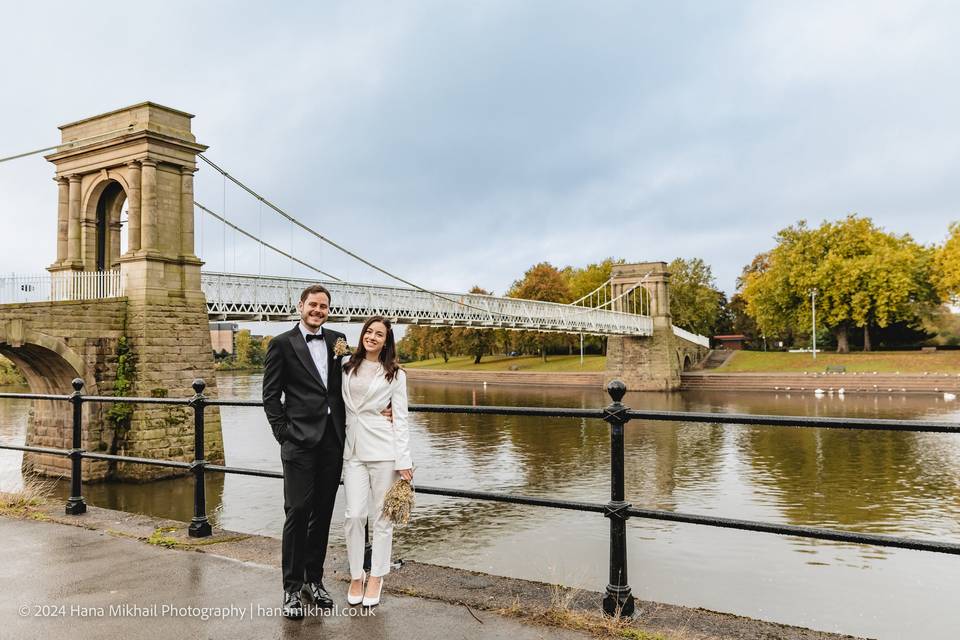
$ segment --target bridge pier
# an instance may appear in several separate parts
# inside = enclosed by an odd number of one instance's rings
[[[672,391],[680,389],[680,366],[677,362],[677,351],[676,340],[668,321],[666,327],[659,326],[655,317],[653,335],[649,337],[639,337],[623,336],[608,338],[606,370],[604,380],[605,385],[616,379],[621,379],[630,391]]]
[[[87,394],[168,397],[192,397],[191,381],[201,377],[207,382],[206,394],[215,399],[217,389],[205,298],[200,286],[200,262],[194,251],[193,174],[196,170],[196,155],[206,149],[191,133],[191,115],[147,102],[61,126],[63,146],[45,158],[55,165],[58,188],[57,260],[48,268],[53,277],[52,302],[0,305],[0,352],[15,362],[36,392],[68,394],[72,377],[83,378]],[[109,410],[113,405],[84,404],[83,448],[132,456],[192,461],[194,445],[192,413],[187,408],[136,404],[127,415]],[[70,405],[42,406],[37,401],[27,433],[27,445],[70,448]],[[160,467],[119,463],[114,469],[95,461],[84,461],[84,479],[150,480],[184,472]],[[206,459],[212,462],[224,461],[219,408],[206,408]],[[23,464],[44,475],[62,475],[69,470],[69,459],[26,453]],[[128,204],[127,248],[121,256],[121,216],[124,203]]]
[[[653,322],[653,334],[648,337],[621,336],[608,338],[605,380],[605,385],[616,379],[622,380],[631,391],[674,391],[680,388],[680,374],[688,357],[684,354],[686,346],[677,338],[671,321],[669,287],[670,274],[664,261],[614,265],[611,276],[613,298],[637,285],[642,286],[648,310]],[[693,358],[699,361],[699,350],[692,350]]]

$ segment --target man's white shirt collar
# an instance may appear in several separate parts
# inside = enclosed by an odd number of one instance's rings
[[[298,324],[301,333],[305,340],[308,334],[311,335],[323,336],[323,329],[321,325],[320,329],[315,333],[317,334],[312,334],[305,326],[302,320]]]

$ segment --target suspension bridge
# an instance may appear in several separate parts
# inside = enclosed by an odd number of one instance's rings
[[[299,319],[297,307],[301,290],[319,281],[330,290],[332,299],[329,320],[336,322],[361,322],[375,314],[389,318],[396,323],[576,333],[614,336],[618,335],[651,336],[654,329],[651,316],[608,308],[614,305],[630,308],[644,304],[634,290],[610,298],[610,304],[594,307],[581,304],[564,304],[486,295],[430,291],[404,287],[285,277],[209,272],[200,275],[209,320],[250,321],[285,321]],[[0,304],[52,301],[71,301],[122,298],[126,292],[121,271],[75,272],[63,274],[12,275],[0,278]],[[598,296],[612,287],[609,279],[593,295]]]
[[[621,378],[631,390],[679,388],[679,370],[704,357],[709,341],[671,325],[669,309],[669,275],[663,262],[614,266],[610,279],[570,304],[429,289],[370,260],[316,230],[208,158],[191,130],[192,114],[146,102],[61,126],[60,144],[0,158],[0,171],[5,163],[43,153],[55,167],[57,236],[56,255],[46,273],[0,276],[0,353],[18,366],[35,392],[68,393],[73,379],[82,378],[89,393],[164,397],[185,389],[184,379],[205,378],[209,395],[217,394],[208,321],[275,321],[296,319],[300,291],[319,281],[331,291],[331,321],[359,322],[376,314],[398,323],[585,334],[607,337],[607,378]],[[218,212],[195,198],[193,176],[201,162],[248,195],[261,210],[271,210],[299,234],[316,239],[392,282],[388,284],[350,282],[266,241],[260,233],[227,219],[225,209]],[[190,439],[170,435],[177,420],[161,407],[147,404],[133,409],[129,427],[121,432],[106,414],[90,416],[83,447],[92,451],[124,448],[129,455],[165,458],[189,457]],[[257,244],[259,252],[269,251],[317,275],[313,278],[201,270],[204,260],[196,254],[197,214]],[[28,431],[28,445],[63,447],[70,412],[37,402]],[[223,458],[218,412],[212,407],[207,417],[208,459]],[[64,473],[69,461],[37,451],[24,460],[44,473]],[[164,470],[132,464],[117,475],[152,479]],[[101,478],[107,471],[95,462],[84,467],[84,474]],[[101,411],[92,402],[84,411]],[[2,220],[15,233],[12,219]]]
[[[285,258],[323,276],[316,279],[201,271],[200,282],[210,320],[276,321],[296,319],[299,292],[310,283],[321,282],[332,292],[331,321],[360,322],[373,315],[383,315],[397,323],[578,333],[608,336],[652,336],[654,323],[650,314],[651,295],[643,278],[617,290],[612,277],[573,303],[565,304],[486,295],[431,291],[367,260],[294,217],[199,152],[195,156],[297,228],[405,286],[346,282],[265,241],[199,202],[191,203],[203,214]],[[0,304],[48,301],[68,301],[125,297],[130,286],[120,267],[121,205],[138,195],[114,179],[100,194],[95,217],[82,215],[83,194],[72,191],[79,175],[61,178],[58,260],[48,274],[12,274],[0,278]],[[0,159],[4,162],[51,150],[55,156],[88,148],[103,148],[138,134],[136,121],[127,126],[105,131],[103,126],[94,129],[92,135],[64,140],[62,144]],[[142,206],[127,208],[128,256],[159,240],[157,223],[144,220]],[[673,334],[706,347],[709,340],[674,327]],[[148,162],[139,166],[127,164],[128,174],[140,173],[158,170]],[[190,180],[189,191],[182,189],[181,197],[192,197],[192,170],[183,174],[181,188]],[[193,233],[182,215],[180,222]]]

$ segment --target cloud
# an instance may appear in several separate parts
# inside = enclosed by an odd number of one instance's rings
[[[956,121],[960,92],[954,61],[960,50],[951,33],[960,9],[942,3],[747,3],[736,5],[536,2],[303,4],[276,11],[259,4],[172,3],[160,14],[120,2],[94,16],[74,5],[17,7],[14,28],[1,45],[7,96],[0,113],[7,126],[0,155],[55,142],[58,124],[149,98],[197,114],[193,128],[212,158],[291,213],[357,252],[424,286],[460,291],[477,284],[502,293],[535,261],[579,265],[613,256],[642,261],[698,256],[710,263],[721,287],[732,293],[736,276],[757,252],[770,248],[775,232],[803,217],[816,222],[858,211],[894,232],[909,232],[922,242],[941,241],[958,208]],[[0,165],[0,271],[39,271],[53,259],[56,192],[50,165],[37,158]],[[198,200],[284,248],[291,247],[290,226],[204,167],[196,180]],[[234,237],[205,220],[201,246],[210,269],[308,275]],[[338,275],[367,282],[387,279],[299,233],[291,242],[298,255]]]

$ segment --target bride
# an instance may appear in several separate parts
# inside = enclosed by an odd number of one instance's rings
[[[383,578],[390,571],[393,524],[382,512],[385,493],[398,478],[413,480],[413,467],[409,447],[408,410],[405,373],[399,368],[391,322],[376,315],[364,323],[357,349],[343,367],[343,393],[346,409],[346,439],[344,451],[345,525],[346,546],[352,581],[346,599],[352,605],[374,606],[379,604]],[[370,575],[366,577],[363,567],[365,539],[364,528],[369,516],[372,520],[372,554]],[[380,413],[388,408],[392,408],[393,422]]]

